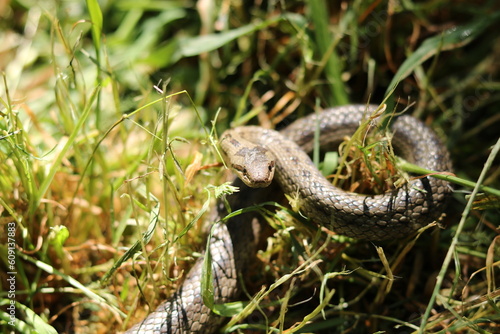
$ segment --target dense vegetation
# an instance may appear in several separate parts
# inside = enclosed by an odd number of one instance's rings
[[[406,240],[374,245],[323,232],[316,234],[301,230],[294,220],[280,212],[267,218],[276,230],[259,256],[256,273],[246,284],[250,295],[284,277],[282,285],[267,294],[257,310],[226,331],[291,332],[305,319],[312,321],[300,330],[317,333],[419,332],[499,332],[499,217],[500,164],[496,153],[500,146],[500,41],[497,33],[500,11],[497,1],[318,1],[208,1],[55,1],[9,0],[0,2],[0,103],[0,160],[1,296],[0,325],[3,332],[38,333],[106,333],[125,329],[143,317],[175,289],[204,246],[203,220],[196,217],[214,203],[213,188],[228,180],[215,145],[218,134],[228,127],[249,123],[278,129],[317,108],[351,103],[386,102],[389,110],[405,110],[426,122],[439,134],[451,152],[456,176],[473,184],[457,185],[450,208],[441,224],[447,228],[433,227]],[[488,188],[470,209],[471,194],[477,181]],[[323,281],[333,296],[328,302],[320,298],[319,289]],[[311,254],[316,254],[307,270],[294,272]],[[16,321],[10,317],[10,301],[16,301]],[[328,241],[328,247],[315,252]],[[288,309],[275,305],[277,300]]]

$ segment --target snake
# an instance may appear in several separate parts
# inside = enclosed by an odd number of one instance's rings
[[[448,181],[428,175],[410,178],[404,185],[378,195],[367,195],[349,192],[332,185],[316,167],[309,156],[314,147],[315,137],[325,147],[336,145],[355,132],[362,122],[379,107],[375,105],[352,104],[328,109],[300,118],[279,132],[256,126],[244,126],[226,130],[219,139],[220,146],[228,157],[230,166],[238,177],[234,183],[241,191],[228,197],[229,205],[233,211],[259,203],[276,183],[285,194],[293,196],[298,203],[299,211],[313,223],[345,236],[370,241],[381,241],[406,237],[442,216],[449,200],[452,188]],[[257,214],[249,212],[226,219],[228,206],[220,201],[212,218],[213,224],[208,247],[212,260],[214,302],[218,304],[234,301],[239,293],[238,274],[244,272],[252,258],[259,232],[259,220]],[[214,313],[203,302],[201,284],[203,261],[201,256],[195,263],[176,292],[143,320],[128,330],[127,334],[144,333],[149,334],[214,333],[226,319]],[[409,115],[400,115],[392,124],[392,145],[400,157],[423,168],[437,172],[451,171],[451,159],[448,151],[434,131],[419,120]]]

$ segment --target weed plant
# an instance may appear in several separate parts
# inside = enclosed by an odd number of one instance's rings
[[[244,283],[250,297],[266,287],[254,312],[238,317],[223,329],[227,332],[397,333],[491,333],[500,331],[499,229],[499,162],[500,42],[497,32],[500,10],[496,0],[467,2],[435,0],[415,1],[228,1],[55,1],[12,0],[0,2],[0,216],[1,258],[0,327],[4,333],[106,333],[125,330],[150,312],[176,289],[205,246],[203,225],[215,203],[213,189],[232,178],[222,166],[216,147],[217,135],[230,126],[253,124],[279,129],[316,109],[349,103],[385,102],[388,110],[405,110],[432,126],[451,151],[456,187],[447,215],[440,223],[406,239],[374,244],[351,239],[320,229],[306,229],[283,209],[265,216],[275,230],[258,256],[257,271]]]

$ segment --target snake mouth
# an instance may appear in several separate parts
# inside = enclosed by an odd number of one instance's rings
[[[243,178],[239,178],[249,187],[254,188],[265,188],[269,186],[271,184],[272,180],[261,180],[259,181],[251,180],[247,177],[241,177]]]
[[[252,188],[263,188],[268,187],[271,183],[274,176],[275,162],[271,161],[269,164],[260,168],[248,169],[241,165],[236,164],[232,164],[231,166],[236,175],[248,186]]]

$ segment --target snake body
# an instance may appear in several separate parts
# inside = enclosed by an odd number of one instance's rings
[[[313,222],[336,232],[350,237],[375,241],[405,237],[418,229],[439,218],[444,211],[451,189],[448,182],[428,176],[413,179],[401,187],[381,195],[364,195],[347,192],[335,187],[323,177],[307,155],[312,151],[315,132],[319,129],[321,145],[341,142],[345,136],[352,135],[362,120],[378,107],[371,105],[349,105],[329,109],[317,114],[313,114],[298,120],[280,132],[251,126],[228,130],[220,137],[221,146],[229,156],[238,157],[231,165],[241,174],[244,181],[248,184],[247,176],[259,179],[257,186],[267,185],[270,181],[266,175],[275,172],[275,177],[283,192],[297,198],[299,210]],[[201,258],[191,270],[183,284],[171,299],[162,304],[142,322],[130,329],[127,333],[212,333],[224,320],[209,310],[202,302],[200,282],[202,262]],[[237,273],[243,271],[249,258],[254,238],[252,216],[246,214],[231,218],[227,223],[215,223],[213,230],[210,246],[214,279],[215,303],[223,303],[234,299],[238,292]],[[392,144],[403,158],[421,167],[439,172],[451,170],[449,154],[435,133],[421,122],[411,116],[399,116],[391,127],[394,134]],[[242,187],[240,194],[230,197],[230,203],[233,210],[254,204],[262,199],[262,191]],[[217,221],[226,214],[224,206],[219,204]],[[242,140],[250,141],[253,146],[241,145]]]

